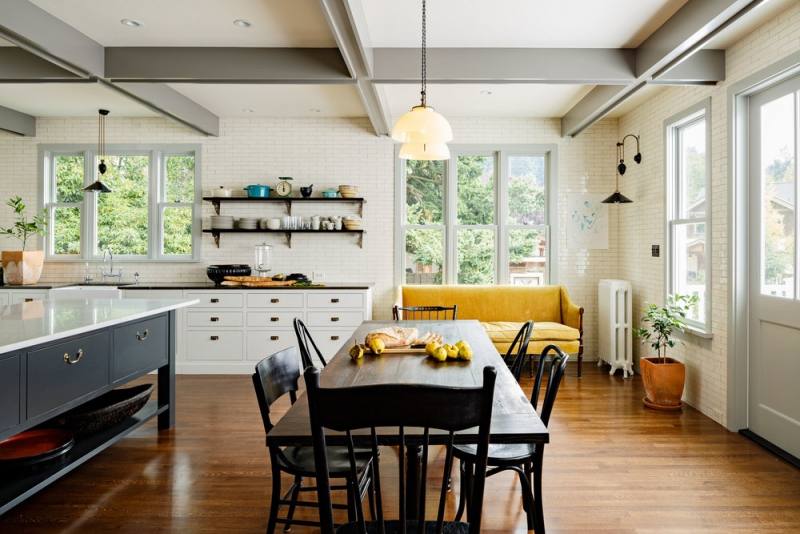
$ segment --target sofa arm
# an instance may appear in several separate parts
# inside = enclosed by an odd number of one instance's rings
[[[570,327],[580,330],[582,335],[583,328],[582,322],[584,309],[572,302],[565,287],[561,287],[561,307],[562,323]]]

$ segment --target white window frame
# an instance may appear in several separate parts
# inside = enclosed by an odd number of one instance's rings
[[[712,203],[711,180],[712,137],[711,120],[711,99],[707,98],[664,121],[665,171],[665,212],[666,222],[665,226],[666,264],[665,299],[675,292],[676,256],[674,237],[677,227],[692,224],[703,224],[705,231],[705,300],[704,321],[698,321],[690,318],[686,318],[687,331],[702,337],[711,337],[712,281],[711,265],[712,249],[712,238],[711,217]],[[680,157],[679,135],[682,129],[695,124],[700,121],[705,121],[705,202],[706,208],[703,217],[681,218]]]
[[[108,155],[149,155],[148,184],[148,253],[144,255],[114,255],[115,261],[128,262],[197,262],[201,260],[201,201],[202,197],[201,176],[201,147],[197,145],[108,145],[106,151]],[[55,172],[54,157],[65,155],[82,155],[84,159],[84,185],[88,185],[95,181],[97,175],[95,161],[97,151],[95,146],[56,144],[39,146],[40,175],[43,181],[38,206],[46,211],[49,223],[44,242],[45,257],[48,261],[61,262],[103,262],[103,250],[97,250],[97,194],[86,192],[82,201],[75,203],[55,202]],[[165,207],[190,207],[192,211],[192,255],[167,255],[163,253],[163,215]],[[170,203],[166,201],[166,157],[193,154],[195,159],[195,197],[193,202]],[[53,254],[54,207],[79,207],[81,217],[81,253],[76,255]]]
[[[406,203],[405,160],[399,159],[399,145],[395,151],[396,162],[395,197],[395,282],[396,286],[405,285],[405,234],[408,229],[442,229],[443,248],[442,285],[458,285],[457,237],[459,229],[489,229],[495,232],[495,285],[510,284],[510,272],[508,262],[508,238],[510,230],[543,228],[541,225],[518,225],[508,223],[508,158],[515,156],[540,156],[545,158],[545,222],[544,227],[547,246],[546,255],[545,284],[557,283],[558,242],[550,237],[557,236],[557,175],[557,144],[517,145],[500,145],[478,144],[474,145],[450,145],[451,159],[445,162],[445,171],[443,224],[406,224]],[[494,225],[462,225],[457,223],[457,158],[462,155],[494,156],[495,160],[495,212]]]

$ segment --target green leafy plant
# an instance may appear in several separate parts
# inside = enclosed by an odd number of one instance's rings
[[[647,307],[645,315],[640,319],[640,324],[645,325],[635,330],[635,334],[642,339],[643,344],[648,343],[656,352],[660,363],[665,363],[667,349],[674,347],[676,342],[672,337],[675,331],[683,332],[686,325],[686,318],[688,311],[698,303],[698,295],[684,295],[677,294],[668,296],[666,306],[651,304]]]
[[[29,220],[25,214],[26,206],[21,197],[15,196],[8,200],[6,205],[13,209],[16,219],[13,226],[6,228],[0,227],[0,235],[4,235],[18,239],[22,244],[22,250],[24,251],[26,247],[27,241],[32,235],[45,235],[47,224],[47,219],[42,211]]]

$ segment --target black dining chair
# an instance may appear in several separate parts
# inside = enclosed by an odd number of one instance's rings
[[[503,471],[516,471],[522,486],[523,506],[527,516],[528,529],[534,529],[537,534],[545,534],[543,513],[542,494],[542,478],[543,444],[500,444],[490,446],[487,463],[490,469],[484,475],[488,477]],[[554,345],[549,345],[541,352],[530,403],[546,427],[547,427],[569,357]],[[482,468],[477,464],[480,459],[477,449],[471,445],[455,445],[454,456],[460,460],[461,484],[461,492],[465,497],[460,496],[456,520],[460,519],[466,507],[468,519],[470,510],[466,497],[469,493],[469,488],[475,476],[482,473]],[[544,372],[548,368],[544,397],[541,410],[537,410]],[[548,356],[552,351],[554,355],[548,361]]]
[[[510,370],[517,381],[520,382],[522,368],[528,355],[528,347],[533,333],[534,321],[528,321],[523,324],[503,357]]]
[[[313,349],[316,357],[323,367],[328,365],[320,350],[314,341],[307,327],[301,319],[296,318],[292,321],[297,340],[304,369],[305,368],[315,366],[310,349]]]
[[[266,357],[257,364],[252,379],[267,438],[272,480],[272,491],[267,533],[272,534],[279,523],[284,525],[284,531],[288,531],[292,524],[308,526],[319,526],[320,522],[293,519],[296,507],[317,507],[319,503],[299,500],[300,493],[317,490],[314,486],[303,487],[303,478],[315,477],[315,467],[313,447],[288,447],[282,448],[271,446],[269,442],[269,433],[273,427],[270,415],[270,407],[277,400],[288,393],[292,404],[296,401],[300,371],[300,359],[296,347],[291,347]],[[360,503],[368,492],[370,510],[374,510],[372,490],[372,451],[356,451],[355,469],[351,471],[350,458],[346,447],[329,447],[327,453],[331,459],[328,464],[331,478],[344,479],[345,483],[333,489],[348,489],[348,505],[334,505],[346,509],[350,517],[355,517],[356,502]],[[281,473],[287,473],[295,478],[287,493],[282,496]],[[279,506],[289,506],[286,517],[278,517]]]
[[[459,388],[413,384],[393,384],[340,388],[321,388],[319,384],[319,370],[310,367],[305,373],[311,426],[317,470],[317,487],[320,505],[321,532],[325,534],[430,533],[477,534],[480,530],[490,426],[496,371],[492,366],[483,369],[483,386],[473,388]],[[358,436],[371,442],[375,460],[373,464],[377,520],[368,522],[359,503],[356,503],[356,519],[334,531],[329,485],[328,469],[330,464],[326,435],[329,430],[341,434],[337,437],[346,443],[350,459],[351,473],[356,473],[358,466],[353,431],[365,431]],[[446,480],[452,466],[455,432],[474,427],[480,428],[474,458],[477,475],[471,479],[469,524],[445,520],[444,514],[447,495]],[[399,442],[399,496],[398,519],[385,519],[381,490],[380,462],[377,458],[378,438],[376,427],[397,427]],[[428,452],[431,430],[446,432],[444,469],[435,521],[427,521],[425,515]],[[406,447],[421,447],[420,479],[418,501],[419,519],[408,519],[405,480]],[[408,435],[411,427],[415,427],[414,437]],[[355,405],[364,409],[341,409]],[[423,405],[437,409],[420,409]]]
[[[398,305],[394,305],[392,310],[393,320],[408,320],[419,321],[432,320],[436,321],[447,320],[457,320],[457,305],[449,306],[409,306],[403,307]]]

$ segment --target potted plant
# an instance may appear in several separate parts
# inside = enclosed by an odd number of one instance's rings
[[[681,295],[669,295],[665,306],[650,304],[640,322],[643,326],[636,330],[636,335],[641,339],[643,344],[649,344],[655,351],[657,355],[640,358],[640,367],[646,395],[643,401],[647,407],[663,410],[678,410],[683,405],[681,401],[685,380],[685,367],[683,363],[667,356],[667,349],[675,346],[673,335],[676,331],[684,332],[687,312],[698,303],[698,296]]]
[[[0,227],[0,235],[5,235],[19,240],[22,245],[21,250],[8,250],[2,251],[1,259],[6,282],[11,285],[36,284],[42,273],[44,254],[43,250],[26,250],[28,239],[36,235],[44,235],[47,225],[47,219],[43,213],[39,213],[29,221],[25,213],[26,206],[21,197],[15,196],[6,203],[14,212],[16,220],[12,227],[6,228]]]

